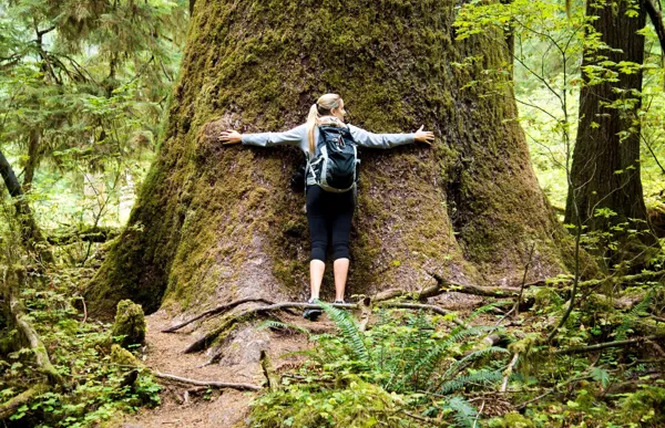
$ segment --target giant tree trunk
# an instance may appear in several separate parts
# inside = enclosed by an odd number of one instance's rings
[[[189,307],[247,297],[293,300],[306,297],[309,247],[303,195],[289,190],[289,178],[303,155],[291,148],[260,149],[241,146],[223,146],[216,140],[217,131],[230,127],[246,132],[285,130],[304,122],[309,106],[324,92],[339,92],[351,112],[350,122],[375,132],[412,132],[422,124],[435,132],[437,140],[432,148],[415,145],[384,152],[363,150],[358,205],[352,233],[352,264],[348,295],[392,288],[416,290],[434,282],[431,272],[463,283],[500,284],[519,282],[531,243],[537,242],[531,275],[538,278],[562,272],[567,255],[560,230],[533,174],[511,91],[481,82],[481,68],[499,68],[510,59],[503,37],[485,37],[463,42],[454,41],[454,1],[368,2],[363,1],[279,2],[218,1],[195,3],[180,79],[175,89],[160,152],[143,186],[127,227],[93,281],[86,297],[96,311],[109,311],[120,298],[130,298],[143,304],[147,311],[155,311],[165,301]],[[482,59],[467,67],[456,65],[472,54]],[[324,298],[332,296],[330,283],[324,285]]]
[[[610,230],[611,226],[632,219],[647,221],[647,217],[640,176],[640,125],[637,114],[640,107],[640,95],[642,83],[642,72],[639,68],[623,73],[618,66],[607,68],[617,71],[615,80],[607,73],[592,78],[584,73],[585,83],[580,94],[579,123],[571,171],[571,184],[568,194],[565,217],[566,223],[577,224],[577,210],[580,216],[579,221],[591,230]],[[637,32],[645,26],[646,16],[642,2],[638,2],[639,9],[636,17],[630,17],[626,14],[629,5],[623,0],[607,3],[604,7],[596,1],[589,0],[587,4],[587,15],[599,17],[592,24],[595,31],[601,34],[600,40],[611,49],[586,49],[582,69],[607,61],[618,63],[626,61],[642,65],[644,56],[644,37]],[[612,211],[617,215],[599,215],[605,208]],[[642,239],[646,242],[654,241],[648,234]],[[641,230],[647,224],[637,224]]]

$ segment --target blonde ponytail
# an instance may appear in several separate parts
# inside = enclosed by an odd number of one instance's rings
[[[317,101],[317,103],[312,105],[309,112],[306,123],[307,127],[308,145],[310,156],[311,159],[316,155],[316,151],[314,139],[315,135],[315,128],[318,124],[318,118],[322,115],[330,115],[330,111],[334,108],[340,108],[342,98],[337,94],[330,93],[321,96]]]
[[[308,143],[310,158],[315,156],[314,131],[317,124],[318,111],[317,104],[313,104],[310,109],[307,119],[306,126],[308,139]]]

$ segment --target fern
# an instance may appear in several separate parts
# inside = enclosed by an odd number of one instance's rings
[[[466,427],[472,427],[477,416],[477,411],[468,401],[461,397],[456,396],[449,400],[446,407],[451,409],[454,413],[454,418],[458,425]]]
[[[447,382],[443,383],[439,391],[440,394],[448,394],[461,389],[472,383],[485,385],[500,381],[503,377],[501,370],[488,370],[484,369],[472,374],[458,377]]]
[[[443,354],[448,351],[452,344],[459,342],[463,338],[471,335],[474,333],[473,328],[465,329],[462,327],[457,327],[447,339],[440,342],[422,358],[420,358],[411,365],[411,369],[403,375],[401,382],[397,385],[397,389],[401,389],[406,381],[412,378],[418,373],[422,373],[423,377],[428,378],[436,368]]]
[[[367,362],[371,361],[370,355],[364,340],[363,333],[358,327],[347,311],[341,310],[325,302],[321,302],[319,303],[328,316],[336,325],[340,330],[350,349],[353,359],[360,361]]]
[[[504,348],[492,346],[475,351],[467,355],[461,359],[452,364],[444,374],[443,373],[442,379],[445,380],[450,378],[463,369],[467,365],[475,360],[494,353],[502,353],[511,354],[508,350]]]
[[[294,324],[285,323],[277,321],[271,320],[267,320],[258,327],[259,330],[268,329],[272,329],[284,331],[296,332],[304,334],[311,338],[311,332],[307,328]]]
[[[633,307],[628,313],[623,316],[622,323],[616,328],[615,333],[616,339],[621,340],[626,338],[626,334],[629,333],[639,318],[645,315],[654,298],[654,294],[653,290],[649,290],[643,300]]]
[[[490,303],[477,309],[467,317],[466,321],[467,325],[469,323],[480,315],[488,312],[495,308],[503,306],[507,304],[515,303],[509,300],[501,300],[494,302]]]

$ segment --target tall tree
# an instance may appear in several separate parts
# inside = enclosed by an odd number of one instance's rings
[[[370,294],[389,287],[415,291],[432,282],[432,273],[458,282],[499,283],[518,282],[531,243],[537,241],[532,275],[540,277],[562,272],[568,246],[534,177],[522,131],[517,123],[514,98],[507,84],[500,90],[482,81],[482,69],[502,67],[510,58],[504,38],[479,35],[458,43],[454,38],[455,1],[376,2],[327,0],[319,2],[195,2],[181,76],[176,86],[160,153],[145,181],[126,230],[111,249],[107,259],[89,287],[86,298],[95,311],[111,310],[120,298],[130,297],[152,312],[166,299],[185,307],[250,296],[277,299],[303,298],[306,292],[307,238],[302,195],[287,190],[292,167],[303,155],[285,148],[259,150],[246,147],[222,147],[215,137],[220,129],[233,127],[245,132],[288,129],[304,121],[308,108],[322,92],[340,92],[352,114],[351,122],[377,132],[414,131],[421,123],[434,130],[438,140],[432,150],[412,145],[388,152],[363,151],[359,204],[352,234],[350,292]]]
[[[0,135],[4,149],[17,155],[17,165],[23,166],[23,172],[17,171],[25,192],[30,190],[37,169],[44,158],[50,160],[52,165],[66,171],[103,170],[109,159],[130,162],[128,155],[143,151],[151,140],[145,136],[156,132],[160,108],[165,103],[167,90],[173,79],[173,65],[178,63],[173,47],[178,43],[177,33],[184,25],[187,5],[185,0],[136,2],[99,0],[90,2],[13,0],[0,2]]]
[[[645,229],[647,219],[640,174],[640,121],[638,115],[641,105],[642,73],[641,66],[644,60],[644,38],[640,31],[646,24],[646,14],[643,0],[636,2],[626,0],[606,1],[589,0],[587,4],[586,15],[592,17],[582,66],[584,83],[580,93],[579,125],[574,149],[565,217],[567,223],[575,224],[579,222],[593,231],[608,231],[614,225],[636,220],[640,229]],[[655,242],[648,232],[640,238],[646,243]]]

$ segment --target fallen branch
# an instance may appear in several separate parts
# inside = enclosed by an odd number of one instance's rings
[[[182,383],[190,385],[200,386],[212,388],[228,388],[243,391],[259,391],[263,388],[257,385],[238,383],[233,383],[214,381],[207,381],[186,378],[168,374],[162,373],[155,371],[154,374],[157,378],[170,381]]]
[[[584,380],[590,379],[591,376],[586,375],[584,376],[576,377],[568,380],[549,389],[545,392],[531,399],[526,401],[519,404],[515,407],[518,410],[522,410],[530,404],[539,400],[556,391],[557,389],[572,383]]]
[[[29,403],[35,397],[45,393],[49,390],[49,386],[45,384],[38,384],[7,401],[1,404],[0,405],[0,420],[4,420],[12,416],[20,407]]]
[[[656,341],[660,339],[665,339],[665,335],[653,335],[649,336],[619,341],[608,342],[585,346],[557,350],[553,353],[556,355],[568,355],[591,352],[614,347],[624,347],[635,344],[652,341]]]
[[[169,333],[174,332],[200,319],[217,314],[226,312],[242,304],[252,302],[258,302],[270,305],[274,304],[274,303],[261,298],[247,298],[243,299],[240,299],[227,304],[222,305],[207,311],[201,313],[181,323],[166,329],[160,331],[164,333]]]
[[[504,376],[500,390],[501,393],[506,392],[508,384],[509,378],[513,372],[515,365],[516,365],[519,358],[519,353],[515,353],[512,359],[507,368],[504,372]]]

